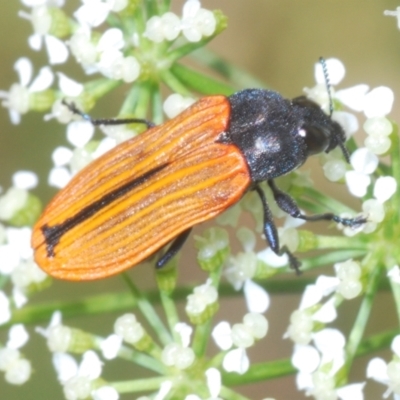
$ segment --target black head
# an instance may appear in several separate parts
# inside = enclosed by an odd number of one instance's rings
[[[272,91],[259,89],[247,89],[230,96],[231,112],[230,126],[222,140],[235,144],[242,152],[249,166],[251,177],[254,183],[278,177],[287,173],[301,166],[310,155],[331,151],[339,145],[348,161],[348,153],[344,146],[345,134],[341,126],[322,111],[318,105],[305,97],[298,97],[291,101],[284,98],[277,93]]]
[[[304,116],[304,129],[306,134],[304,138],[308,149],[308,155],[318,154],[324,152],[328,153],[329,152],[338,146],[340,147],[347,162],[349,162],[349,154],[344,144],[346,139],[345,133],[342,127],[337,122],[332,120],[331,116],[326,115],[318,104],[304,96],[300,96],[292,100],[293,106],[301,108]]]

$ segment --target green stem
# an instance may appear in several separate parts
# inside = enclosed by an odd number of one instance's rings
[[[166,70],[161,73],[161,78],[166,85],[174,92],[181,94],[182,96],[191,97],[192,93],[187,89],[186,85],[179,81],[171,71],[167,70]]]
[[[233,386],[257,382],[272,379],[289,375],[296,373],[297,371],[292,365],[290,359],[282,359],[269,362],[253,364],[249,367],[249,369],[245,374],[239,375],[236,373],[230,373],[222,371],[222,380],[223,384],[229,386]]]
[[[178,322],[179,322],[179,318],[175,303],[171,296],[166,293],[166,292],[161,290],[160,293],[161,300],[167,319],[170,331],[172,334],[175,342],[180,343],[180,335],[175,331],[175,327]]]
[[[345,213],[349,213],[354,214],[355,212],[353,209],[345,205],[339,201],[320,192],[310,187],[291,187],[290,192],[296,199],[301,207],[302,205],[301,200],[305,197],[307,197],[314,203],[318,204],[322,206],[321,211],[326,212],[328,209],[337,214]]]
[[[98,99],[102,97],[116,88],[122,84],[122,82],[118,80],[113,80],[104,78],[101,79],[90,81],[84,84],[84,92],[88,93],[96,99]]]
[[[245,70],[233,65],[229,62],[220,57],[208,49],[203,47],[192,53],[191,56],[195,61],[212,69],[220,74],[234,84],[238,89],[253,88],[266,88],[265,83],[259,80],[247,72]]]
[[[161,363],[156,359],[148,355],[125,346],[122,346],[118,352],[118,357],[125,360],[133,362],[136,364],[155,372],[161,375],[165,375],[167,372],[167,368]]]
[[[209,340],[211,336],[212,320],[211,318],[203,324],[197,325],[195,331],[192,346],[194,351],[198,358],[204,357]],[[210,278],[214,287],[218,289],[222,273],[223,264],[220,264],[215,270],[210,272]]]
[[[376,293],[381,272],[381,268],[374,267],[371,270],[365,293],[363,300],[349,336],[346,348],[346,369],[349,371],[354,358],[357,353],[357,350],[360,345],[371,311],[374,297]]]
[[[120,116],[125,116],[134,115],[135,113],[136,106],[141,93],[141,85],[133,85],[130,90],[123,103],[119,113]]]
[[[152,95],[152,91],[148,84],[143,83],[141,86],[138,98],[134,112],[134,115],[139,118],[144,118],[147,116],[147,112],[149,108],[149,105],[150,99]]]
[[[229,96],[235,92],[235,90],[233,87],[215,79],[205,75],[192,69],[177,63],[175,63],[170,69],[171,73],[181,82],[191,89],[200,93],[204,95],[217,95],[217,94]]]
[[[302,264],[301,269],[302,272],[326,265],[332,265],[336,263],[344,261],[352,258],[356,259],[364,256],[366,252],[364,250],[360,250],[356,249],[357,250],[349,250],[331,251],[328,253],[304,259],[301,259]],[[289,268],[286,268],[288,272],[293,271]]]
[[[113,387],[120,393],[131,393],[145,391],[158,391],[162,383],[169,379],[165,376],[163,377],[151,378],[134,380],[114,382],[108,384]]]
[[[140,292],[126,273],[122,273],[121,275],[130,290],[133,297],[137,302],[137,304],[143,315],[152,327],[154,331],[157,335],[159,339],[164,346],[172,341],[172,339],[168,331],[162,322],[155,310],[153,306],[145,296],[145,295]]]
[[[6,284],[9,280],[9,276],[3,275],[0,274],[0,289],[2,289]]]
[[[197,357],[197,358],[201,358],[205,353],[210,335],[211,325],[211,320],[209,320],[205,322],[206,323],[196,325],[196,326],[192,343],[192,348]]]
[[[114,292],[112,293],[90,296],[74,301],[62,301],[32,305],[28,305],[20,309],[14,309],[12,315],[12,319],[5,324],[0,326],[0,330],[7,329],[12,325],[19,323],[30,324],[47,323],[55,310],[61,311],[64,319],[92,316],[96,315],[129,311],[136,307],[138,303],[137,299],[133,298],[131,292]],[[256,281],[271,294],[291,294],[302,293],[307,285],[314,283],[315,279],[299,277],[295,276],[292,271],[287,270],[290,274],[291,279],[271,279],[267,281]],[[313,260],[318,259],[318,266],[346,260],[349,258],[358,258],[357,253],[348,251],[340,253],[335,253],[338,258],[334,259],[326,255],[304,259],[302,267],[303,271],[314,268]],[[243,296],[242,292],[234,290],[230,284],[226,283],[220,285],[219,290],[219,297],[230,298]],[[192,291],[192,286],[186,286],[175,289],[173,298],[175,302],[185,300]],[[159,290],[153,290],[145,293],[146,298],[153,304],[157,304],[160,301]],[[390,287],[387,280],[382,280],[379,286],[380,290],[389,291]]]
[[[362,250],[367,252],[368,248],[368,244],[364,242],[356,237],[352,237],[350,241],[347,236],[336,236],[318,235],[314,235],[317,240],[317,247],[315,248],[322,249],[355,249]]]
[[[151,100],[152,108],[152,121],[156,124],[161,124],[164,120],[163,107],[163,103],[161,94],[160,89],[158,85],[155,85],[155,86],[152,91],[152,96]]]
[[[175,63],[180,59],[185,56],[203,47],[215,37],[218,33],[217,32],[212,35],[206,38],[204,38],[198,42],[192,42],[186,43],[174,49],[168,53],[166,61],[171,65]]]
[[[251,399],[238,393],[224,386],[222,386],[220,392],[220,394],[223,399],[230,400],[249,400]]]

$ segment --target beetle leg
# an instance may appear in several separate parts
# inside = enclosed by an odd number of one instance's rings
[[[93,119],[90,115],[85,113],[80,110],[76,106],[73,102],[69,103],[62,99],[62,104],[66,106],[72,113],[79,115],[85,120],[88,121],[94,125],[98,126],[99,125],[117,125],[135,123],[141,123],[145,124],[149,128],[153,127],[156,125],[150,121],[145,119],[135,118],[117,119],[119,118],[101,119]]]
[[[156,263],[156,269],[160,269],[166,265],[170,259],[174,257],[177,253],[180,250],[187,239],[192,229],[193,228],[189,228],[178,235],[173,241],[171,245],[168,249],[160,258]]]
[[[286,193],[280,190],[275,184],[274,180],[268,180],[268,184],[272,191],[275,200],[278,206],[292,217],[302,219],[308,221],[318,221],[323,220],[332,221],[343,224],[345,226],[353,227],[357,227],[367,222],[366,218],[360,216],[353,218],[344,218],[334,214],[330,213],[319,214],[308,216],[302,213],[293,198]]]
[[[297,274],[300,274],[300,269],[301,264],[293,254],[288,250],[287,245],[280,248],[278,232],[274,222],[272,214],[268,205],[267,200],[263,191],[257,184],[254,188],[258,194],[261,200],[263,208],[264,219],[264,223],[263,228],[264,234],[272,250],[278,255],[287,254],[291,268],[295,270]]]

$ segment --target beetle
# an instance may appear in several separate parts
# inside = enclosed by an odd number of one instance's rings
[[[53,277],[78,281],[100,279],[116,274],[138,264],[170,242],[171,246],[156,264],[157,268],[164,266],[181,248],[193,226],[215,217],[240,200],[247,191],[255,190],[260,197],[264,214],[264,234],[274,252],[278,254],[287,253],[291,266],[298,271],[300,264],[287,248],[280,248],[277,230],[263,191],[258,184],[266,180],[278,206],[290,215],[307,221],[330,220],[348,226],[356,226],[366,221],[361,218],[343,218],[331,213],[308,216],[302,213],[292,198],[277,187],[274,179],[298,168],[313,154],[330,151],[339,146],[348,161],[349,157],[344,144],[345,134],[341,126],[322,111],[317,104],[303,96],[288,101],[275,91],[261,89],[246,89],[229,96],[209,96],[203,98],[176,117],[158,126],[141,119],[117,120],[96,120],[81,112],[73,105],[69,105],[70,109],[97,125],[139,122],[147,124],[149,129],[142,134],[120,144],[93,162],[74,176],[67,186],[60,191],[49,204],[33,228],[32,243],[35,260],[40,267]]]

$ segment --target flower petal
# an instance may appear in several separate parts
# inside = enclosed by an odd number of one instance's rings
[[[65,43],[59,39],[55,37],[47,34],[44,38],[47,52],[50,64],[54,65],[55,64],[62,64],[67,60],[68,56],[68,49]]]
[[[345,89],[340,90],[336,92],[334,97],[336,98],[345,105],[355,111],[359,112],[363,111],[365,102],[365,96],[369,89],[369,86],[365,84],[360,84],[355,86]]]
[[[231,335],[231,327],[229,323],[225,321],[220,321],[214,328],[212,332],[212,336],[217,346],[222,350],[228,350],[232,347],[233,343]]]
[[[59,79],[59,87],[62,92],[65,96],[76,97],[80,95],[82,93],[84,88],[83,85],[72,79],[68,77],[64,74],[60,72],[56,72]]]
[[[368,364],[366,373],[367,377],[373,379],[378,382],[385,384],[387,383],[389,379],[387,373],[387,366],[386,362],[382,359],[377,357],[370,360]]]
[[[228,372],[236,372],[240,374],[244,374],[248,369],[250,364],[246,351],[242,348],[238,348],[228,352],[225,356],[223,360],[223,368]]]
[[[40,92],[45,90],[49,88],[52,84],[54,80],[54,75],[50,67],[46,66],[46,67],[41,68],[37,76],[33,81],[29,88],[30,93],[31,92]]]
[[[320,363],[320,356],[316,348],[310,345],[300,345],[296,344],[294,348],[294,352],[291,359],[292,365],[302,373],[311,373],[315,371],[318,367]]]
[[[363,389],[365,385],[365,381],[361,383],[356,383],[348,385],[345,386],[337,389],[336,392],[338,396],[341,400],[364,400]]]
[[[24,57],[23,57],[17,60],[14,65],[14,69],[15,69],[18,75],[20,84],[26,87],[29,83],[32,78],[33,68],[32,63],[28,58]]]
[[[336,85],[344,78],[345,74],[345,68],[343,63],[338,59],[334,58],[330,58],[325,60],[326,68],[329,78],[330,85]],[[325,76],[322,65],[319,61],[315,66],[314,72],[316,81],[319,84],[325,84],[326,82]]]
[[[260,313],[264,313],[268,308],[270,304],[270,299],[268,294],[266,290],[262,287],[251,280],[247,279],[244,284],[244,289],[243,287],[247,307],[250,312]]]

